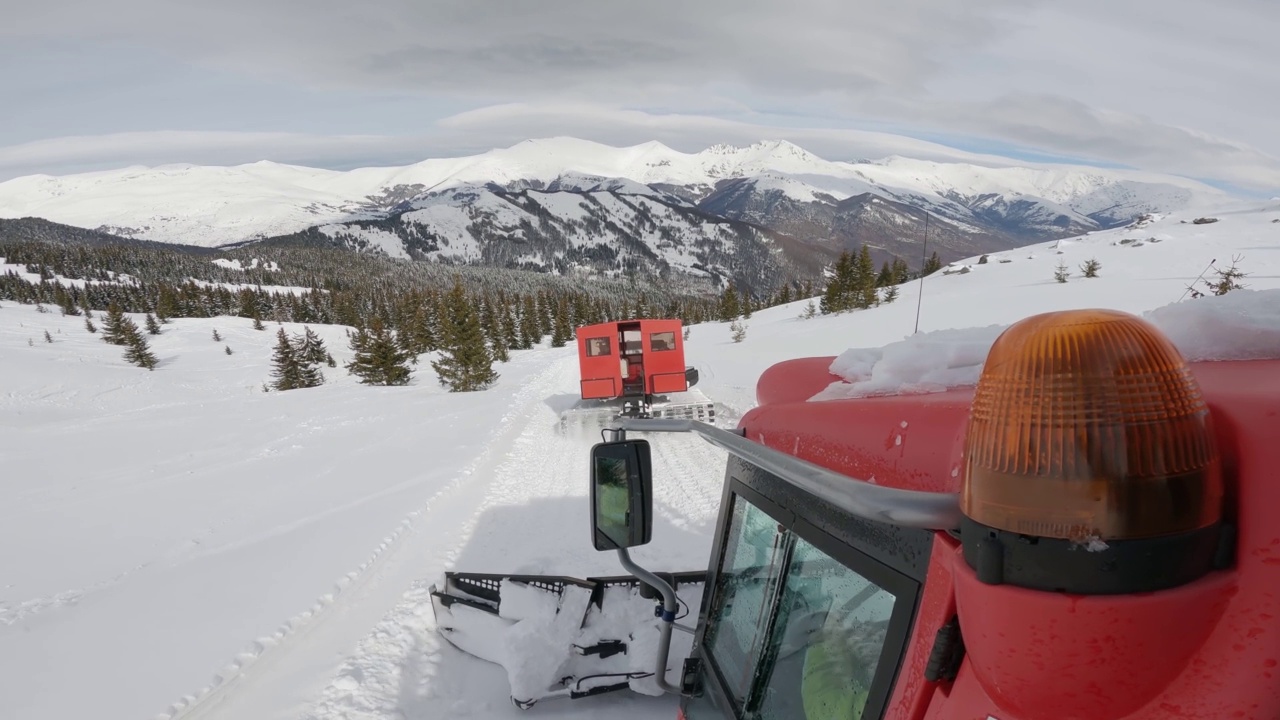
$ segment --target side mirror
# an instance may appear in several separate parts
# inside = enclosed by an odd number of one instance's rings
[[[652,526],[652,483],[650,445],[646,440],[625,440],[596,444],[591,451],[591,477],[592,535],[595,549],[602,551],[628,548],[646,544],[651,540]]]

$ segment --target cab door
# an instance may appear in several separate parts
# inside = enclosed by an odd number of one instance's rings
[[[866,546],[867,528],[850,524],[865,521],[843,516],[773,476],[740,462],[731,461],[727,498],[730,505],[721,522],[693,653],[698,668],[696,696],[681,702],[685,720],[733,719],[738,720],[868,720],[882,717],[899,671],[922,586],[924,567],[916,567],[915,552],[922,545],[927,559],[929,533],[905,530],[908,542],[897,550],[902,561],[897,567],[874,557],[892,548]]]

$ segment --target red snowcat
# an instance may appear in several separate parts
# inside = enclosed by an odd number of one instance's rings
[[[714,423],[715,408],[712,402],[698,391],[690,390],[699,380],[697,369],[685,365],[682,323],[679,319],[638,319],[603,323],[581,327],[576,330],[580,372],[580,400],[577,406],[561,413],[562,428],[572,423],[601,426],[620,417],[692,419]]]
[[[685,420],[626,420],[625,430],[693,432],[728,452],[722,503],[707,569],[666,575],[636,566],[627,549],[649,542],[653,518],[648,442],[618,437],[591,450],[591,533],[595,549],[616,551],[629,576],[578,579],[449,573],[434,598],[439,631],[457,647],[506,666],[516,704],[620,690],[678,695],[681,719],[736,718],[953,720],[1273,720],[1280,717],[1280,493],[1280,359],[1188,363],[1158,328],[1135,316],[1108,310],[1074,310],[1033,316],[1008,327],[991,348],[976,386],[936,393],[809,401],[833,381],[830,357],[790,360],[769,368],[757,382],[758,405],[732,431]]]

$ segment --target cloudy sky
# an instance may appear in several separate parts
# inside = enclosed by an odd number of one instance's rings
[[[413,162],[427,157],[471,154],[538,136],[570,135],[618,145],[656,140],[692,152],[714,143],[786,138],[832,160],[895,153],[947,157],[941,146],[1006,157],[1132,167],[1189,176],[1257,193],[1280,194],[1280,135],[1273,130],[1280,103],[1280,5],[1272,0],[1072,0],[647,0],[643,3],[549,0],[44,0],[38,3],[9,0],[0,11],[0,180],[37,172],[56,174],[137,164],[180,162],[231,164],[263,159],[336,168]]]

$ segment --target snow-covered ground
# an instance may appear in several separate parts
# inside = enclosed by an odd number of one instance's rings
[[[427,587],[447,570],[617,575],[616,557],[591,550],[587,516],[587,452],[595,437],[556,434],[556,415],[576,396],[577,376],[573,347],[515,352],[494,389],[453,395],[440,388],[425,357],[407,388],[359,386],[342,368],[324,369],[330,383],[313,389],[264,394],[277,325],[257,332],[245,318],[178,319],[150,340],[161,363],[153,373],[131,366],[78,319],[4,301],[0,306],[0,652],[0,717],[13,720],[162,718],[354,720],[454,717],[604,717],[626,720],[674,718],[674,699],[627,694],[545,703],[523,713],[510,704],[503,668],[461,654],[435,635]],[[1215,213],[1218,223],[1199,225],[1173,215],[1141,228],[1094,234],[1056,248],[1049,244],[992,256],[966,274],[937,275],[925,280],[920,332],[1001,325],[1047,309],[1099,306],[1141,313],[1176,302],[1212,258],[1221,266],[1240,254],[1249,289],[1226,297],[1182,300],[1210,307],[1280,289],[1280,202]],[[700,389],[734,413],[750,408],[759,372],[778,360],[893,344],[912,334],[919,284],[911,283],[891,306],[801,321],[804,301],[755,313],[742,343],[734,344],[724,323],[693,327],[688,359],[701,370]],[[719,497],[724,454],[691,437],[654,436],[657,517],[653,542],[633,555],[654,569],[704,569]],[[340,364],[349,357],[342,328],[315,326]],[[1093,257],[1102,263],[1099,278],[1080,278],[1078,266]],[[1065,285],[1052,279],[1059,259],[1074,271]]]

